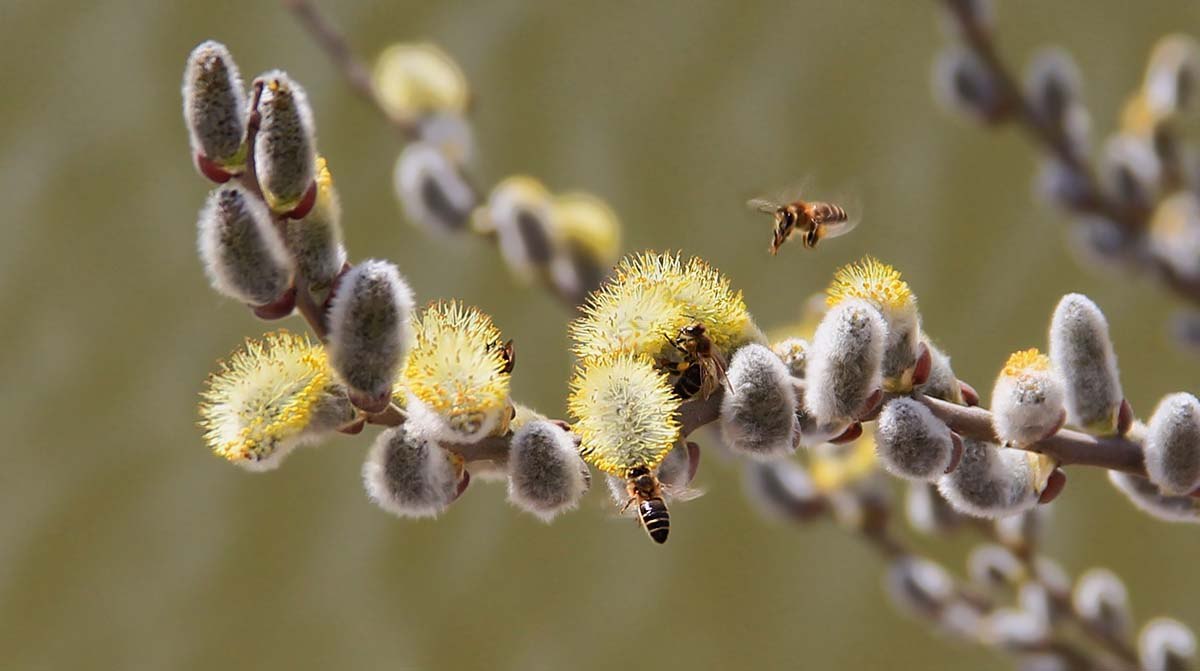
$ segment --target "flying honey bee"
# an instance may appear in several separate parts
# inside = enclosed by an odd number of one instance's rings
[[[677,371],[677,378],[673,386],[675,395],[685,400],[698,395],[707,400],[723,383],[727,383],[726,372],[726,362],[707,334],[707,329],[702,322],[694,321],[692,323],[680,328],[675,337],[664,336],[675,350],[681,355],[682,361],[676,363],[666,362]]]
[[[820,240],[845,235],[857,226],[857,219],[850,217],[842,207],[832,203],[816,201],[807,201],[796,198],[786,202],[779,202],[766,198],[755,198],[747,202],[749,208],[774,216],[773,240],[769,249],[772,255],[776,254],[781,246],[794,234],[798,232],[802,235],[802,242],[805,248],[814,248]]]

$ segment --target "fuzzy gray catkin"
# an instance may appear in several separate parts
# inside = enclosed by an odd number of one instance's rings
[[[226,167],[237,167],[246,160],[243,152],[246,130],[247,105],[243,83],[237,66],[224,44],[209,40],[202,43],[193,49],[187,61],[182,88],[185,119],[193,152]]]
[[[998,120],[1004,112],[1003,95],[996,79],[973,51],[957,44],[943,49],[936,59],[932,78],[934,98],[945,109],[986,123]]]
[[[772,345],[771,349],[783,362],[792,376],[802,379],[805,377],[807,357],[807,353],[810,347],[808,340],[794,337],[783,340]]]
[[[1147,426],[1144,441],[1144,455],[1146,467],[1150,480],[1166,494],[1185,495],[1200,487],[1200,403],[1195,396],[1182,392],[1169,395],[1161,400]]]
[[[1072,604],[1075,612],[1092,626],[1115,638],[1124,638],[1129,632],[1132,626],[1132,619],[1129,607],[1127,590],[1120,578],[1110,570],[1102,568],[1093,568],[1080,575],[1072,593]]]
[[[1064,396],[1063,385],[1057,373],[1053,370],[1047,357],[1034,350],[1027,350],[1012,355],[996,380],[992,395],[993,426],[997,437],[1006,444],[1030,444],[1045,438],[1052,433],[1062,424],[1064,417]]]
[[[1196,655],[1196,641],[1194,633],[1184,623],[1168,618],[1160,617],[1152,620],[1145,625],[1138,636],[1139,671],[1190,671]]]
[[[329,314],[328,352],[331,365],[341,378],[352,390],[385,407],[404,356],[413,338],[411,320],[413,297],[411,290],[394,265],[386,261],[368,260],[356,265],[342,278],[332,299]]]
[[[323,159],[318,159],[317,193],[313,207],[302,219],[286,221],[286,243],[300,273],[306,280],[311,289],[319,291],[329,288],[346,263],[347,255],[342,240],[340,199]]]
[[[1000,545],[988,543],[976,546],[970,552],[967,558],[967,574],[973,583],[981,588],[994,591],[1001,591],[1018,585],[1026,578],[1024,564],[1008,549]]]
[[[957,510],[976,517],[993,518],[1019,513],[1036,505],[1046,477],[1045,465],[1039,455],[1015,449],[1001,448],[992,444],[964,437],[962,458],[956,469],[938,481],[939,490]]]
[[[1061,47],[1048,47],[1035,54],[1028,67],[1024,85],[1026,97],[1039,121],[1048,127],[1060,128],[1071,143],[1072,153],[1081,157],[1086,150],[1086,144],[1090,124],[1086,110],[1082,104],[1082,79],[1078,67],[1069,53]]]
[[[938,564],[926,559],[908,555],[892,560],[884,575],[884,587],[892,602],[899,610],[912,616],[935,620],[955,597],[954,579]]]
[[[451,454],[431,441],[416,439],[401,426],[385,430],[376,438],[363,467],[363,481],[369,497],[382,508],[398,516],[419,518],[436,516],[448,507],[458,495],[460,475]]]
[[[726,376],[729,384],[721,403],[720,422],[722,433],[730,449],[752,458],[767,459],[785,456],[794,452],[798,423],[795,412],[797,401],[792,379],[787,367],[776,354],[763,345],[749,344],[736,351],[730,361]]]
[[[316,148],[315,129],[311,109],[303,88],[282,71],[275,70],[260,76],[255,82],[263,87],[258,106],[260,122],[254,150],[257,175],[260,187],[269,206],[276,212],[288,212],[297,206],[312,186],[315,176]]]
[[[1177,522],[1200,523],[1200,499],[1189,496],[1173,496],[1162,493],[1156,485],[1146,478],[1118,471],[1108,471],[1108,479],[1119,490],[1139,509],[1155,518],[1167,521]]]
[[[850,422],[862,410],[866,401],[880,386],[882,380],[881,367],[887,328],[878,310],[861,299],[850,299],[840,303],[827,313],[816,330],[808,356],[805,397],[806,407],[821,425]]]
[[[292,262],[265,206],[240,185],[232,184],[215,189],[206,201],[198,220],[198,248],[207,274],[214,289],[223,294],[253,306],[267,305],[275,301],[289,288],[292,278]]]
[[[1049,333],[1049,354],[1054,368],[1064,383],[1065,401],[1069,423],[1095,433],[1110,433],[1115,427],[1118,411],[1124,397],[1118,373],[1116,356],[1109,335],[1108,323],[1100,310],[1090,299],[1080,294],[1068,294],[1061,299],[1054,312]]]
[[[546,421],[534,421],[528,423],[513,434],[509,455],[508,499],[516,506],[548,522],[560,513],[576,508],[583,494],[587,491],[590,479],[586,465],[579,457],[574,442],[569,434],[556,424]]]
[[[478,201],[477,194],[463,176],[458,165],[433,144],[422,142],[408,144],[398,158],[393,174],[393,187],[406,219],[431,233],[443,234],[465,231],[471,213]]]
[[[900,397],[892,400],[885,405],[878,418],[875,437],[876,451],[883,466],[892,474],[909,480],[931,481],[944,474],[952,459],[954,445],[949,428],[923,404],[911,398]]]
[[[811,477],[803,467],[791,460],[777,460],[766,462],[745,462],[743,469],[743,486],[751,502],[766,516],[781,519],[805,519],[820,513],[824,508],[823,500]]]

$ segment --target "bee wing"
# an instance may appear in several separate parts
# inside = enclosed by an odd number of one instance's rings
[[[778,203],[765,198],[752,198],[745,203],[749,209],[768,214],[773,214],[780,206]]]
[[[821,238],[835,238],[843,236],[855,229],[861,220],[861,216],[848,213],[848,219],[842,222],[821,224]]]
[[[702,496],[706,493],[704,489],[684,486],[671,486],[663,485],[663,492],[668,501],[673,501],[683,502],[693,500]]]

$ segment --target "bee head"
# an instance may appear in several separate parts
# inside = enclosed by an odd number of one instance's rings
[[[704,336],[706,332],[706,328],[701,322],[695,322],[680,329],[680,335],[691,338],[696,338]]]

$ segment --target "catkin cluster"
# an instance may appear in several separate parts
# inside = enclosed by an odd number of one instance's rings
[[[1118,267],[1148,273],[1178,293],[1194,301],[1200,293],[1200,164],[1185,131],[1197,113],[1197,83],[1200,79],[1200,45],[1193,37],[1177,34],[1164,36],[1152,48],[1141,80],[1118,113],[1119,127],[1100,143],[1093,143],[1091,117],[1084,102],[1082,73],[1068,52],[1060,47],[1045,47],[1032,56],[1020,82],[1006,71],[995,50],[992,11],[977,11],[976,6],[990,3],[944,0],[946,19],[953,41],[938,58],[933,72],[934,95],[951,111],[987,124],[1014,123],[1026,126],[1041,145],[1042,154],[1033,190],[1043,200],[1069,214],[1071,245],[1082,263],[1103,268]],[[1196,344],[1196,312],[1180,314],[1178,336],[1190,344]]]
[[[449,55],[434,45],[401,43],[385,48],[376,61],[371,82],[377,103],[394,124],[404,130],[409,141],[397,159],[393,173],[394,192],[406,218],[413,224],[438,236],[449,237],[472,232],[494,240],[511,271],[523,281],[540,281],[571,305],[576,305],[601,282],[616,259],[620,245],[620,228],[616,215],[602,200],[584,192],[553,193],[534,177],[519,175],[502,180],[487,194],[480,193],[471,178],[476,150],[469,119],[470,93],[465,74]]]
[[[514,348],[484,313],[455,301],[434,303],[418,311],[410,288],[393,262],[375,259],[350,264],[342,242],[340,205],[327,161],[318,154],[314,118],[304,89],[284,72],[271,71],[254,79],[248,96],[227,48],[205,41],[188,57],[183,88],[185,118],[198,171],[216,184],[198,218],[198,249],[214,290],[248,305],[263,319],[278,319],[300,311],[320,337],[319,343],[281,331],[247,343],[208,379],[199,410],[207,444],[216,454],[254,471],[276,468],[295,446],[318,442],[335,432],[358,433],[367,422],[392,426],[378,435],[363,467],[364,484],[371,499],[390,512],[413,517],[437,516],[466,489],[472,473],[507,479],[510,501],[544,520],[575,506],[589,484],[588,473],[578,454],[576,437],[566,428],[512,402],[508,387],[515,360]]]

